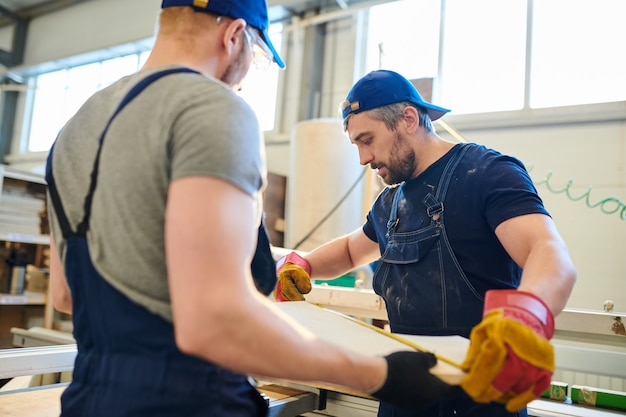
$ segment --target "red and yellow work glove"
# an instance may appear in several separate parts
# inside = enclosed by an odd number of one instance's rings
[[[295,252],[293,252],[278,260],[276,265],[277,279],[278,277],[275,293],[275,297],[277,301],[304,301],[303,294],[308,294],[311,290],[311,282],[310,275],[311,269],[309,263]]]
[[[554,318],[548,307],[537,297],[530,293],[514,290],[491,290],[486,293],[483,320],[471,331],[469,351],[461,367],[468,373],[461,383],[462,388],[477,402],[482,403],[495,401],[505,404],[508,411],[513,412],[523,408],[531,401],[537,398],[549,387],[554,368],[554,349],[550,342],[554,332]]]

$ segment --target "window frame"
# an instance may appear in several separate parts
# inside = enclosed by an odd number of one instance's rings
[[[534,4],[536,0],[526,0],[526,44],[524,60],[525,64],[523,86],[523,104],[521,109],[455,114],[454,109],[446,115],[445,121],[456,129],[463,130],[492,129],[531,126],[555,125],[568,123],[593,122],[620,121],[626,120],[626,100],[546,107],[530,107],[530,98],[532,87],[531,60],[533,56],[532,44],[534,12]],[[444,82],[442,75],[442,58],[444,54],[445,43],[444,26],[446,17],[445,12],[447,0],[439,0],[441,4],[440,22],[439,51],[439,67],[436,74],[433,78],[433,96],[432,101],[445,107],[446,105],[439,100],[438,95],[440,88],[440,83]],[[583,114],[585,119],[580,119]]]

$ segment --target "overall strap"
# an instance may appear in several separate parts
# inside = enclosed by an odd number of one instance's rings
[[[389,219],[387,223],[387,228],[386,237],[388,240],[394,232],[399,222],[399,219],[397,214],[397,210],[400,199],[400,195],[402,192],[402,187],[404,186],[404,182],[397,187],[392,204],[390,211],[390,215]]]
[[[431,218],[431,222],[437,220],[441,220],[439,216],[444,210],[443,202],[454,170],[466,152],[470,148],[461,144],[451,150],[452,156],[445,167],[439,182],[435,196],[430,193],[426,195],[423,201],[426,207],[428,216]],[[404,182],[398,188],[395,195],[390,212],[390,217],[387,224],[387,230],[386,237],[388,238],[392,234],[399,222],[397,211],[401,194],[403,191]]]
[[[93,194],[97,185],[98,175],[98,171],[102,146],[105,136],[113,120],[125,106],[144,90],[149,85],[160,78],[167,75],[177,73],[198,73],[197,71],[187,68],[173,68],[154,73],[143,79],[130,90],[122,100],[108,121],[99,138],[99,144],[93,168],[90,176],[91,180],[89,189],[84,201],[84,211],[83,218],[79,224],[75,233],[73,233],[59,195],[54,178],[52,168],[52,159],[53,146],[48,156],[46,172],[46,179],[48,183],[51,199],[60,222],[61,229],[64,237],[67,237],[73,234],[79,236],[85,236],[89,228],[89,224]]]
[[[456,146],[456,150],[454,154],[447,164],[441,177],[440,182],[437,188],[436,198],[441,201],[445,200],[445,198],[452,175],[457,166],[464,155],[470,148],[464,144],[460,144]]]
[[[51,201],[56,213],[59,221],[63,237],[65,238],[69,237],[72,233],[71,227],[69,221],[65,212],[57,189],[55,180],[52,171],[52,167],[54,144],[53,144],[50,150],[47,158],[45,178],[47,183]]]
[[[460,161],[469,148],[463,144],[459,144],[450,152],[453,152],[452,156],[446,165],[440,179],[435,196],[430,193],[427,194],[423,201],[427,208],[427,212],[430,218],[440,220],[439,214],[443,214],[444,208],[443,200],[444,201],[454,171]]]

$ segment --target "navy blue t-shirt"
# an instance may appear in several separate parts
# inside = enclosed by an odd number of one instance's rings
[[[461,268],[477,290],[482,294],[489,289],[517,288],[521,277],[521,269],[508,255],[493,232],[499,224],[513,217],[534,213],[548,214],[527,171],[521,161],[481,145],[466,143],[454,145],[470,147],[454,171],[444,202],[443,222],[451,246]],[[404,183],[403,190],[407,203],[397,211],[401,221],[404,216],[410,216],[414,219],[421,216],[411,216],[418,210],[425,211],[424,198],[428,193],[434,194],[446,164],[451,156],[450,151],[417,177]],[[380,194],[368,214],[363,230],[368,237],[379,244],[382,254],[387,244],[386,231],[393,199],[399,187],[387,187]],[[405,222],[400,221],[396,232],[405,232],[403,226],[418,230],[414,221]]]

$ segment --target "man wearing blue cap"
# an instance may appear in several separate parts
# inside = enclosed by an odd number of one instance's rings
[[[563,309],[576,279],[576,274],[567,249],[522,163],[518,160],[477,144],[446,142],[435,133],[431,124],[450,110],[424,101],[416,89],[407,79],[392,71],[380,70],[367,74],[352,87],[342,108],[343,124],[350,140],[358,149],[361,165],[370,165],[387,185],[373,205],[362,228],[321,246],[302,257],[293,252],[277,262],[279,299],[300,299],[310,286],[309,279],[330,279],[341,275],[360,265],[379,261],[373,280],[374,290],[385,300],[391,331],[398,333],[425,335],[460,335],[470,338],[470,348],[462,367],[467,373],[455,395],[441,400],[420,411],[410,411],[382,401],[378,416],[391,417],[527,416],[526,404],[540,395],[549,385],[554,368],[554,351],[549,341],[554,332],[554,316]]]
[[[78,350],[71,383],[61,398],[62,417],[122,417],[266,416],[269,408],[246,375],[256,375],[295,380],[317,380],[347,387],[399,405],[414,407],[444,396],[450,388],[428,372],[437,361],[432,353],[400,352],[383,358],[358,355],[319,340],[284,318],[271,300],[256,290],[251,269],[261,218],[266,169],[259,126],[254,112],[235,92],[254,61],[284,65],[267,36],[268,22],[266,0],[163,0],[155,46],[141,71],[123,78],[92,96],[61,131],[48,158],[46,173],[51,229],[51,294],[55,308],[72,315]],[[272,260],[271,279],[276,279]]]

